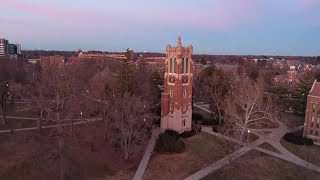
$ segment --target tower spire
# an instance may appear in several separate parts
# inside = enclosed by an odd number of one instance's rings
[[[178,46],[182,46],[181,40],[181,36],[179,34],[178,39]]]

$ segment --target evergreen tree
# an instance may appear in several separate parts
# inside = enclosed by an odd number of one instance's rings
[[[125,54],[126,58],[119,63],[115,68],[115,70],[114,74],[116,74],[115,78],[117,79],[117,92],[120,94],[126,94],[124,93],[134,94],[136,89],[135,87],[137,83],[135,81],[135,73],[136,69],[133,60],[133,56],[134,52],[132,50],[128,49],[127,49]]]

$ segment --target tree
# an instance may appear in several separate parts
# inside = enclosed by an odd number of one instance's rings
[[[128,49],[127,49],[125,54],[126,58],[118,63],[114,68],[115,69],[114,73],[114,77],[118,79],[117,85],[117,89],[118,93],[122,94],[129,93],[134,94],[135,92],[137,83],[136,82],[134,76],[136,69],[133,60],[133,56],[134,54],[132,50]]]
[[[206,65],[207,63],[204,57],[201,57],[200,62],[202,65]]]
[[[7,100],[9,96],[9,92],[11,84],[13,84],[14,80],[14,75],[16,71],[15,64],[16,66],[15,62],[5,58],[0,60],[0,100],[1,108],[3,123],[4,125],[7,124],[6,113],[6,106]]]
[[[7,82],[0,82],[0,98],[1,108],[2,114],[3,124],[5,125],[7,124],[6,115],[6,103],[8,96],[9,87],[9,83]]]
[[[259,78],[257,82],[253,82],[248,78],[235,79],[235,83],[232,84],[232,88],[226,99],[224,103],[224,110],[228,116],[226,121],[227,127],[232,127],[233,133],[242,140],[244,139],[244,135],[248,130],[255,131],[259,131],[260,128],[268,127],[272,127],[276,125],[275,121],[276,122],[279,118],[279,110],[275,103],[271,100],[273,99],[265,92],[263,79]]]
[[[223,103],[226,96],[229,91],[230,91],[231,87],[231,80],[230,75],[227,74],[221,70],[215,69],[213,69],[213,72],[208,76],[204,77],[203,84],[204,85],[203,89],[205,96],[207,99],[212,111],[216,118],[218,117],[219,121],[219,124],[221,124],[223,113],[224,115],[223,108]]]
[[[21,101],[22,101],[24,105],[23,109],[26,110],[30,110],[36,112],[38,115],[37,126],[38,132],[40,132],[42,128],[42,123],[44,115],[46,112],[48,114],[50,110],[52,104],[50,103],[52,102],[50,98],[51,90],[48,86],[49,86],[50,82],[48,78],[48,74],[44,72],[43,74],[43,72],[40,64],[38,61],[38,63],[34,65],[33,69],[31,69],[27,75],[27,79],[25,84],[16,85],[16,93]]]
[[[149,137],[152,124],[154,117],[150,110],[151,107],[149,103],[140,97],[138,96],[132,96],[127,93],[121,96],[117,96],[113,98],[112,104],[109,109],[110,110],[108,116],[111,120],[110,121],[111,128],[114,134],[113,138],[115,142],[120,142],[119,146],[122,150],[124,154],[124,158],[128,159],[130,153],[136,152],[137,148],[144,143],[145,139]]]
[[[97,111],[100,112],[105,123],[105,140],[108,140],[109,135],[110,123],[111,125],[110,120],[107,116],[107,113],[111,111],[110,110],[109,108],[112,104],[111,102],[111,98],[115,97],[116,93],[116,88],[114,88],[116,79],[111,76],[111,72],[108,67],[104,67],[104,69],[101,68],[91,80],[90,82],[91,82],[89,87],[83,94],[83,96],[90,100],[92,102],[98,105],[96,106],[95,106]],[[86,102],[89,103],[90,105],[90,102]]]

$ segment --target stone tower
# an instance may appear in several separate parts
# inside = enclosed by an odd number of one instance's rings
[[[169,45],[167,45],[166,50],[165,71],[164,78],[164,91],[161,98],[161,130],[171,129],[175,130],[179,132],[187,131],[191,130],[192,106],[192,93],[193,71],[193,63],[192,58],[193,48],[191,45],[187,47],[183,47],[181,42],[181,38],[179,35],[177,47],[172,47]]]

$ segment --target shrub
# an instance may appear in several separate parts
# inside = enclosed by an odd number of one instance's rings
[[[301,145],[313,145],[313,140],[308,138],[303,137],[302,134],[303,133],[295,132],[289,132],[291,133],[287,133],[284,135],[284,139],[289,142],[294,144]]]
[[[188,138],[193,136],[196,135],[196,131],[194,130],[190,130],[192,131],[184,131],[184,132],[180,134],[180,137],[184,138]]]
[[[203,116],[201,114],[197,113],[193,113],[192,116],[192,120],[202,120],[203,118]]]
[[[166,129],[164,133],[168,135],[177,138],[175,139],[179,139],[180,136],[178,132],[174,130],[168,129],[167,130]]]
[[[185,146],[184,142],[180,139],[165,132],[165,133],[160,134],[157,139],[155,147],[155,151],[160,152],[167,152],[176,153],[180,153],[184,152],[185,148]]]
[[[213,126],[212,128],[213,132],[219,133],[218,132],[218,127],[217,126]]]

